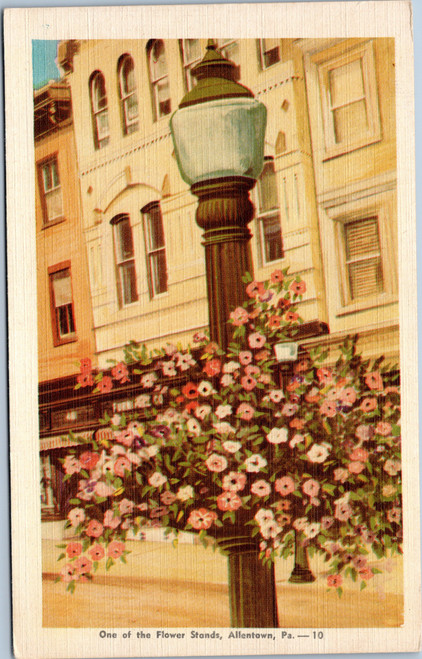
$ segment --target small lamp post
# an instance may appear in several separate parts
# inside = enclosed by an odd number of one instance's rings
[[[251,234],[247,225],[252,220],[254,208],[248,195],[263,167],[266,107],[254,98],[250,90],[236,81],[237,68],[234,63],[224,58],[210,39],[204,59],[191,71],[199,82],[182,100],[170,123],[177,161],[182,178],[191,186],[191,191],[199,200],[196,215],[197,224],[203,229],[203,244],[205,249],[210,335],[224,350],[228,347],[231,334],[228,320],[230,312],[244,302],[244,285],[242,275],[253,270],[249,243]],[[229,536],[215,529],[216,540],[228,555],[231,624],[235,627],[278,627],[274,566],[264,566],[259,558],[259,542],[248,534],[249,511],[244,510]]]

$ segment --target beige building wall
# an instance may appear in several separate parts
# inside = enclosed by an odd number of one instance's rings
[[[91,357],[95,364],[95,351],[89,286],[85,247],[82,230],[79,196],[79,186],[74,138],[72,124],[66,126],[35,140],[35,158],[37,170],[40,163],[55,154],[58,163],[63,210],[63,217],[57,223],[45,224],[44,220],[39,177],[35,183],[36,220],[37,274],[38,304],[38,343],[39,381],[42,382],[79,372],[79,360],[85,357]],[[75,325],[76,329],[73,341],[54,346],[52,323],[51,302],[48,269],[64,262],[70,262]]]

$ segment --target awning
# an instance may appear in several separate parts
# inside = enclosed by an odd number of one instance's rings
[[[74,440],[70,440],[69,436],[63,435],[59,435],[40,439],[40,451],[45,451],[53,449],[62,448],[67,448],[73,446],[77,446],[82,444],[85,442],[82,440],[91,440],[93,437],[93,431],[82,431],[74,433]],[[82,438],[84,439],[77,439]]]

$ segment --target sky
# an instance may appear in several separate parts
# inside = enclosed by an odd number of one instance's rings
[[[58,41],[52,40],[32,40],[33,84],[34,89],[38,89],[51,80],[59,78],[59,72],[55,63],[55,59],[57,54],[57,47]]]

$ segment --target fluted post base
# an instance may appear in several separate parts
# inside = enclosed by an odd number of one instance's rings
[[[295,532],[295,561],[294,568],[289,578],[289,582],[294,583],[310,583],[316,580],[316,578],[310,569],[306,546],[302,544],[305,537],[302,533]]]

